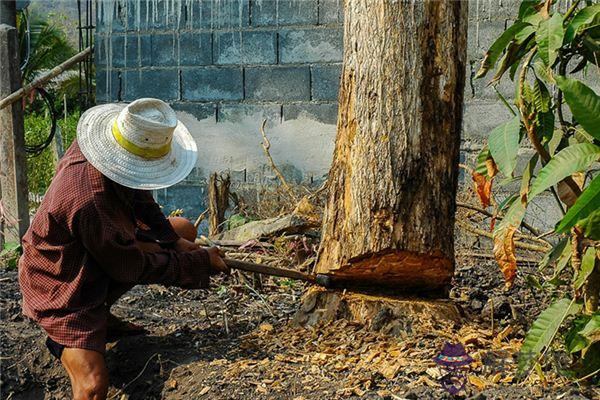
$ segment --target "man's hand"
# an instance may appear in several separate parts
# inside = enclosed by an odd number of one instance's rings
[[[179,252],[184,252],[196,250],[201,247],[200,246],[190,241],[183,238],[181,238],[176,241],[174,245],[174,249]]]
[[[230,269],[225,263],[223,259],[224,255],[218,247],[214,246],[206,249],[208,253],[210,261],[211,268],[218,272],[224,273],[228,275],[230,274]]]

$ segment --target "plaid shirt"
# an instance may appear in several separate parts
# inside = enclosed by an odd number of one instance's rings
[[[105,177],[86,160],[75,141],[58,165],[57,172],[23,240],[23,254],[19,262],[19,280],[22,293],[24,314],[39,323],[54,341],[68,347],[105,351],[107,301],[111,296],[111,290],[141,284],[157,283],[188,288],[208,287],[210,270],[208,254],[205,249],[189,252],[178,252],[167,249],[154,253],[141,251],[136,244],[136,228],[139,222],[150,228],[157,242],[163,244],[174,243],[178,238],[149,191],[135,190],[118,185]]]

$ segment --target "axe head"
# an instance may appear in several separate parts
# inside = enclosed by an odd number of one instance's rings
[[[327,275],[321,274],[317,274],[315,278],[315,282],[316,284],[326,288],[330,288],[331,286],[331,277]]]

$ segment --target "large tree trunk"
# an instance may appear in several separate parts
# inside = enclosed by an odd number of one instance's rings
[[[324,218],[322,243],[315,272],[327,274],[349,286],[391,287],[400,290],[438,290],[449,285],[454,269],[453,236],[466,53],[467,1],[436,1],[347,0],[345,6],[344,45],[344,60],[340,91],[337,136],[333,163],[329,177],[329,195]]]

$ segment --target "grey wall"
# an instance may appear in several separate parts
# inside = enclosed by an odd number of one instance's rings
[[[97,97],[99,102],[128,101],[145,96],[157,97],[170,102],[198,141],[200,155],[196,171],[183,183],[157,193],[158,200],[164,203],[167,209],[184,208],[189,216],[197,214],[204,206],[204,184],[207,174],[215,171],[230,170],[237,182],[260,185],[273,179],[272,172],[266,167],[258,129],[263,118],[268,118],[267,134],[271,137],[273,158],[295,182],[315,182],[321,180],[329,168],[334,141],[337,112],[337,96],[342,54],[342,0],[221,0],[105,1],[99,2],[96,39]],[[473,79],[484,51],[512,20],[518,9],[519,0],[470,0],[467,81],[465,93],[462,158],[468,161],[475,157],[490,130],[511,116],[485,81]],[[551,199],[541,198],[540,209],[556,214],[557,210]],[[514,91],[512,83],[503,82],[498,89],[511,100]],[[537,221],[546,226],[552,225],[551,218]],[[535,211],[530,218],[537,219]]]

